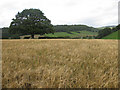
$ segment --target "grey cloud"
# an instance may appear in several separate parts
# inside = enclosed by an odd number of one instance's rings
[[[0,4],[1,11],[0,18],[0,27],[4,27],[9,26],[10,23],[12,18],[14,18],[18,11],[21,11],[26,8],[38,8],[44,12],[47,17],[51,20],[53,24],[84,24],[92,26],[99,26],[106,25],[117,24],[117,16],[118,10],[117,5],[119,0],[103,0],[105,1],[97,0],[18,0],[2,0]],[[98,3],[99,1],[100,3],[100,4]]]

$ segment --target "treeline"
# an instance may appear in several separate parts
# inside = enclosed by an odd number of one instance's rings
[[[9,28],[7,27],[3,27],[5,28],[1,28],[0,31],[0,39],[10,39],[8,38],[15,39],[20,39],[20,36],[22,35],[18,34],[10,34],[9,32]]]
[[[84,25],[54,25],[53,28],[55,31],[56,32],[68,32],[69,33],[73,31],[74,32],[85,31],[98,32],[99,30],[99,29],[91,27]],[[10,34],[9,32],[9,28],[8,27],[4,27],[3,29],[2,27],[2,38],[5,39],[9,39],[7,38],[11,37],[11,39],[19,39],[21,35],[19,34]],[[65,36],[65,38],[66,38],[66,37]]]
[[[98,32],[99,30],[99,29],[91,27],[84,25],[55,25],[54,28],[55,31],[58,32],[69,32],[76,31],[74,32],[81,31],[85,31]]]
[[[120,24],[117,26],[112,28],[108,27],[107,27],[103,29],[98,32],[98,36],[95,38],[100,39],[110,34],[119,30],[120,30]]]
[[[3,27],[5,28],[1,28],[0,31],[0,37],[1,35],[0,40],[1,38],[4,39],[8,39],[10,36],[9,32],[7,27]]]
[[[56,32],[69,32],[69,33],[73,31],[77,32],[78,31],[85,31],[98,32],[98,36],[90,37],[92,36],[81,37],[77,37],[73,39],[81,39],[79,38],[83,39],[87,38],[88,39],[95,38],[96,39],[100,39],[110,34],[119,30],[120,30],[120,25],[117,26],[112,28],[108,27],[107,27],[103,29],[99,29],[91,27],[84,25],[58,25],[54,26],[55,33]],[[3,27],[5,28],[0,29],[0,38],[5,39],[11,38],[12,39],[20,39],[20,36],[22,35],[18,34],[10,34],[9,32],[9,28],[7,27]],[[69,37],[57,37],[60,38],[71,38]],[[42,37],[45,38],[51,38],[49,37]],[[56,37],[51,37],[54,38]],[[2,34],[2,38],[1,36]]]

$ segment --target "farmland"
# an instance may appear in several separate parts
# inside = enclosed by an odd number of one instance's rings
[[[75,32],[76,31],[72,32],[68,32],[70,33],[66,32],[56,32],[53,34],[37,35],[36,33],[35,38],[37,39],[39,37],[54,37],[52,38],[57,37],[64,37],[75,38],[76,37],[77,39],[77,36],[80,40],[81,37],[92,36],[97,36],[99,34],[97,32],[85,31],[79,31]],[[30,35],[22,35],[24,36],[20,36],[23,38],[27,36],[30,37]]]
[[[111,34],[104,37],[101,39],[120,39],[120,37],[118,33],[120,32],[118,31],[112,33]]]
[[[37,33],[35,34],[35,38],[44,37],[44,38],[47,37],[48,39],[51,38],[60,38],[64,39],[65,38],[69,39],[73,38],[73,39],[75,38],[80,39],[84,37],[84,38],[87,37],[88,39],[88,36],[93,36],[93,37],[98,35],[98,32],[100,29],[95,28],[84,25],[56,25],[58,26],[54,25],[53,27],[54,31],[54,35],[53,33],[47,33],[47,32],[43,34]],[[22,34],[20,33],[12,34],[9,32],[9,28],[2,28],[2,38],[5,39],[11,38],[12,39],[17,39],[21,38],[23,39],[25,37],[30,37],[31,35],[30,33]]]
[[[83,36],[81,37],[89,35],[95,35],[95,36],[99,33],[87,31],[80,31],[78,32],[69,32],[71,33],[63,32],[57,32],[54,34],[47,34],[44,36],[55,37],[63,37],[68,36],[72,38],[72,37],[76,37]]]
[[[43,40],[37,39],[25,40],[15,39],[17,40],[11,39],[13,40],[2,40],[2,71],[2,84],[3,88],[22,88],[20,87],[27,88],[91,88],[89,87],[98,88],[114,88],[118,87],[118,60],[117,62],[118,54],[118,41],[116,40],[106,40],[78,39],[60,39],[62,40],[56,39],[45,39],[47,40],[41,39]]]

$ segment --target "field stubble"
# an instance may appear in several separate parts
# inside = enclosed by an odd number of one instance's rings
[[[98,88],[113,88],[118,87],[118,60],[117,62],[118,56],[118,41],[116,40],[73,40],[75,39],[69,40],[70,39],[62,40],[51,40],[47,39],[49,40],[2,40],[2,84],[3,88],[22,88],[20,87],[27,88],[91,88],[89,87]]]

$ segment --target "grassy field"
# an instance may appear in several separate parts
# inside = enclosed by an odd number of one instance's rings
[[[39,37],[69,37],[69,38],[76,38],[76,37],[81,39],[81,37],[86,37],[86,36],[97,36],[98,34],[97,32],[91,32],[91,31],[79,31],[79,32],[70,32],[69,34],[68,32],[55,32],[53,35],[51,32],[50,34],[44,34],[44,35],[35,34],[35,36],[34,37],[35,39],[38,39]],[[23,39],[24,37],[31,37],[31,35],[23,35],[23,36],[20,36],[20,38],[22,38]],[[9,38],[9,36],[7,34],[4,35],[4,37],[6,37]],[[19,37],[19,36],[18,37]]]
[[[56,32],[53,34],[45,34],[45,36],[52,37],[61,37],[70,36],[72,35],[66,32]]]
[[[90,40],[86,39],[86,40],[64,39],[59,40],[59,39],[54,40],[54,39],[49,40],[49,39],[43,40],[45,39],[41,40],[2,40],[2,84],[3,88],[22,88],[20,87],[27,88],[79,88],[92,88],[90,87],[97,88],[117,88],[118,86],[118,60],[117,62],[118,54],[118,41],[116,40]]]
[[[82,36],[83,37],[84,36],[93,35],[97,35],[98,33],[97,32],[83,31],[78,31],[81,33],[73,32],[68,33],[66,32],[57,32],[53,34],[45,34],[45,36],[52,37],[63,37],[67,36],[72,37],[70,38]],[[71,33],[71,34],[70,35],[70,33]]]
[[[101,39],[120,39],[120,36],[118,36],[118,32],[120,31],[116,31],[116,32],[111,33],[113,34],[108,35]]]

